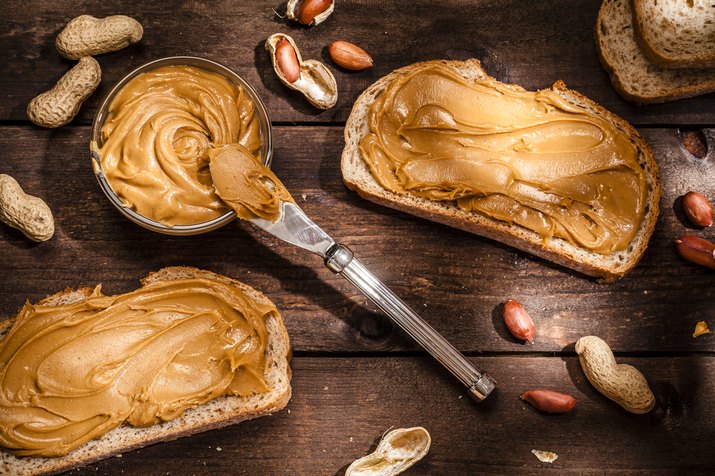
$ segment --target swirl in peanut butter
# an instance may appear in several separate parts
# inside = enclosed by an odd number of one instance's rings
[[[233,84],[221,75],[190,66],[166,66],[139,75],[128,82],[112,101],[107,119],[102,128],[102,145],[99,151],[101,168],[111,187],[124,204],[141,215],[170,226],[202,223],[224,214],[229,209],[214,192],[208,167],[208,153],[211,148],[238,142],[258,158],[261,145],[260,127],[253,102],[242,87]]]
[[[500,83],[491,78],[478,80],[465,79],[444,64],[432,63],[424,65],[394,79],[375,100],[369,111],[369,132],[360,143],[361,156],[380,185],[396,194],[410,194],[438,201],[454,201],[459,208],[525,227],[540,234],[544,242],[555,236],[596,252],[606,254],[627,248],[637,231],[643,216],[647,191],[644,172],[638,162],[638,151],[627,135],[601,116],[566,100],[553,90],[530,92],[517,86]]]
[[[0,345],[0,444],[19,455],[60,456],[124,423],[141,427],[176,418],[186,410],[223,395],[247,396],[268,390],[265,378],[266,318],[277,310],[270,303],[260,303],[248,297],[239,287],[209,278],[195,278],[172,281],[157,281],[124,295],[103,296],[98,286],[92,295],[75,303],[55,306],[26,304],[17,317],[14,325]]]

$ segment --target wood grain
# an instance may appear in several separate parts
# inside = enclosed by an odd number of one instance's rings
[[[338,3],[331,18],[314,29],[293,25],[280,16],[286,3],[262,0],[249,2],[183,0],[179,2],[32,0],[21,4],[0,1],[0,150],[4,151],[0,172],[15,176],[27,192],[45,198],[56,218],[56,236],[44,244],[31,243],[18,231],[0,225],[0,316],[13,316],[26,300],[36,301],[59,290],[103,283],[105,293],[130,292],[147,273],[171,265],[196,266],[235,277],[265,292],[281,310],[292,338],[294,396],[288,408],[276,415],[112,458],[70,474],[342,474],[348,463],[372,450],[388,427],[427,426],[434,440],[430,454],[408,474],[539,474],[552,469],[564,474],[713,474],[715,415],[711,401],[715,388],[715,336],[690,337],[698,320],[715,326],[715,273],[682,260],[674,253],[673,240],[686,233],[715,240],[715,229],[694,230],[681,211],[680,196],[693,189],[715,200],[715,94],[660,105],[636,106],[619,98],[598,61],[593,32],[600,1],[584,0],[536,2],[480,0],[418,1],[361,0]],[[626,278],[609,286],[494,242],[366,202],[343,186],[339,170],[343,125],[357,96],[375,80],[397,68],[420,60],[479,58],[491,76],[532,89],[549,87],[557,78],[635,124],[652,147],[661,169],[663,192],[659,222],[643,260]],[[123,75],[148,61],[172,55],[198,55],[218,61],[237,71],[258,90],[275,125],[275,169],[302,208],[335,238],[351,247],[362,261],[462,351],[498,380],[497,391],[480,405],[469,400],[460,384],[411,342],[344,280],[331,274],[317,258],[237,221],[204,236],[170,237],[146,231],[121,216],[101,193],[88,160],[89,126],[102,98]],[[31,126],[24,110],[32,97],[50,88],[73,64],[56,53],[53,39],[68,21],[79,14],[135,16],[146,30],[140,44],[99,57],[104,81],[70,126],[51,131]],[[620,360],[642,369],[657,397],[657,408],[646,416],[631,415],[596,392],[584,378],[572,347],[577,338],[591,333],[606,339]],[[287,32],[296,40],[304,57],[323,60],[334,72],[340,89],[337,106],[321,112],[277,81],[262,43],[274,32]],[[503,327],[500,305],[510,297],[522,302],[537,323],[536,345],[527,347],[515,341]],[[578,403],[573,413],[557,416],[542,415],[518,399],[520,392],[544,387],[573,394]],[[338,39],[357,43],[374,57],[375,67],[355,74],[334,66],[327,55],[327,44]],[[710,151],[705,160],[694,159],[680,146],[679,128],[690,125],[707,133]],[[529,452],[533,449],[555,451],[560,457],[553,465],[541,463]]]
[[[489,0],[440,2],[438,7],[431,1],[369,1],[341,2],[328,20],[314,29],[298,26],[279,16],[285,7],[277,1],[233,2],[226,0],[211,2],[188,1],[172,3],[170,8],[163,2],[101,2],[60,0],[53,2],[32,0],[17,9],[12,2],[3,2],[0,7],[3,29],[3,46],[0,50],[0,88],[5,98],[0,103],[0,120],[26,121],[25,108],[32,97],[50,88],[73,64],[55,52],[54,39],[65,24],[75,16],[88,13],[98,17],[120,13],[133,16],[143,24],[145,33],[141,42],[126,49],[97,57],[103,69],[103,81],[96,93],[87,101],[75,123],[89,124],[101,99],[120,78],[143,63],[166,56],[189,55],[206,57],[225,64],[244,76],[266,102],[271,119],[280,122],[341,122],[346,119],[357,96],[372,82],[398,67],[423,60],[479,58],[490,74],[502,81],[515,83],[530,89],[546,88],[559,79],[627,119],[640,124],[715,124],[715,94],[661,105],[637,106],[624,101],[616,94],[599,62],[593,36],[599,3],[592,0],[569,0],[561,2],[530,2],[527,9],[520,0],[494,2]],[[304,57],[322,60],[334,71],[339,85],[338,105],[327,111],[317,111],[297,93],[284,87],[275,76],[262,42],[275,32],[285,32],[294,37]],[[359,73],[342,70],[331,62],[327,53],[328,43],[341,39],[358,44],[374,57],[375,67]]]
[[[715,388],[715,360],[711,358],[631,358],[622,360],[643,370],[658,400],[656,409],[648,415],[632,415],[601,395],[587,383],[576,358],[527,358],[489,357],[474,359],[499,379],[499,391],[480,405],[468,399],[459,385],[427,358],[294,358],[293,398],[286,409],[274,415],[169,443],[160,444],[107,460],[70,474],[165,474],[297,474],[340,475],[349,463],[373,450],[382,434],[391,427],[425,426],[433,438],[430,453],[407,474],[535,474],[551,469],[563,474],[706,474],[715,464],[715,453],[706,450],[715,435],[715,419],[708,403]],[[521,392],[536,388],[548,388],[568,393],[578,400],[575,409],[567,415],[542,414],[519,399]],[[542,463],[531,453],[532,448],[556,452],[560,457],[552,464]]]
[[[696,321],[712,319],[715,299],[715,273],[682,260],[674,251],[673,240],[687,233],[715,239],[715,230],[692,230],[681,215],[677,197],[692,189],[715,197],[715,162],[688,160],[671,129],[647,129],[643,131],[660,164],[663,183],[662,212],[648,251],[639,265],[624,279],[609,286],[494,242],[366,202],[343,186],[338,165],[343,143],[341,127],[276,127],[274,169],[307,213],[329,233],[352,248],[358,257],[453,343],[466,352],[572,352],[571,346],[581,335],[596,334],[606,339],[617,352],[672,352],[713,351],[712,337],[691,338]],[[28,299],[34,301],[62,289],[103,283],[105,292],[118,293],[133,290],[147,273],[172,264],[196,266],[238,278],[266,293],[284,313],[296,352],[375,352],[417,349],[348,283],[325,269],[319,259],[238,221],[209,234],[192,237],[168,237],[144,230],[123,217],[102,194],[91,169],[88,154],[89,129],[85,126],[51,131],[22,127],[0,127],[0,148],[6,152],[5,170],[15,176],[27,191],[45,198],[56,216],[56,237],[42,245],[29,242],[19,231],[0,227],[0,256],[5,257],[0,285],[0,315],[10,316]],[[521,346],[506,332],[501,319],[501,303],[510,298],[521,301],[537,322],[535,346]]]

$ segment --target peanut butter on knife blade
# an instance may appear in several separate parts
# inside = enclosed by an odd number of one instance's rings
[[[295,203],[290,194],[282,183],[269,168],[260,163],[250,151],[238,144],[232,144],[218,149],[213,149],[209,152],[210,160],[210,172],[217,195],[234,210],[240,218],[247,220],[258,217],[274,222],[280,218],[282,201]]]

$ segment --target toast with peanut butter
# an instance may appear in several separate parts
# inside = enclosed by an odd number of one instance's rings
[[[488,75],[476,59],[464,61],[430,61],[403,67],[378,80],[359,96],[347,121],[341,167],[345,185],[370,201],[489,238],[607,282],[617,280],[634,267],[644,253],[657,220],[660,195],[658,167],[646,142],[630,124],[559,81],[549,89],[531,92],[515,85],[501,83]]]
[[[226,426],[276,412],[286,406],[291,396],[290,342],[283,320],[272,302],[257,290],[227,277],[194,268],[170,266],[145,277],[140,288],[127,294],[104,296],[100,287],[61,291],[33,305],[27,303],[16,317],[0,324],[0,474],[53,474],[148,445]]]

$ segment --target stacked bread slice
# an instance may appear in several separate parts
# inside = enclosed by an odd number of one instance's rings
[[[709,0],[604,0],[599,11],[596,29],[596,40],[601,62],[610,75],[615,89],[626,99],[639,103],[656,103],[694,96],[715,91],[715,4]]]

